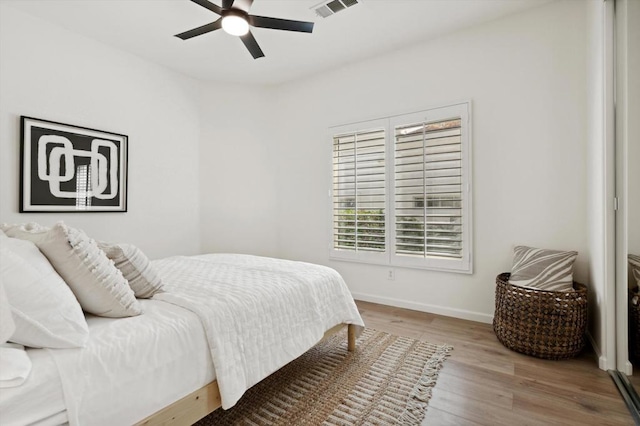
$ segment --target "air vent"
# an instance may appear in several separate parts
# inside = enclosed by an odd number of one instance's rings
[[[329,0],[312,7],[311,9],[314,10],[317,15],[323,18],[326,18],[350,7],[357,4],[362,2],[362,0]]]

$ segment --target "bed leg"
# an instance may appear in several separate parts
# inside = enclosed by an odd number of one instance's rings
[[[354,352],[356,347],[356,329],[355,325],[352,324],[348,324],[347,336],[348,338],[348,351],[350,352]]]

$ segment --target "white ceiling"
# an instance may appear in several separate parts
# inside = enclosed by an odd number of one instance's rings
[[[174,35],[216,20],[218,16],[203,7],[186,0],[3,0],[5,4],[94,39],[201,80],[206,80],[258,84],[278,84],[340,66],[344,64],[398,49],[412,44],[546,3],[554,0],[365,0],[361,3],[325,19],[315,16],[313,8],[320,0],[255,0],[250,13],[258,15],[315,22],[313,34],[299,33],[258,28],[251,29],[266,56],[255,61],[239,39],[220,30],[184,41],[177,39]],[[221,5],[221,0],[213,0],[215,4]]]

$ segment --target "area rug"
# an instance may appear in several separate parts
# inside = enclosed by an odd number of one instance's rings
[[[322,342],[300,357],[250,389],[231,410],[217,410],[196,424],[200,426],[221,425],[288,425],[419,425],[424,417],[438,373],[452,348],[447,345],[437,345],[366,328],[358,339],[356,352],[348,352],[346,346],[346,333],[340,333]]]

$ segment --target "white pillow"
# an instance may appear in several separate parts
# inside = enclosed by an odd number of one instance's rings
[[[13,342],[32,347],[63,348],[81,347],[85,345],[89,337],[88,327],[82,310],[70,289],[53,268],[49,262],[33,243],[13,238],[0,237],[0,277],[10,306],[16,330],[8,340]]]
[[[3,226],[5,233],[10,236],[27,240],[34,242],[43,254],[48,258],[52,265],[69,286],[85,311],[98,316],[118,318],[138,315],[142,313],[141,307],[127,281],[102,250],[97,245],[95,241],[91,239],[82,231],[69,227],[61,222],[50,228],[46,228],[30,225]]]
[[[114,263],[128,281],[137,298],[151,298],[155,293],[162,292],[162,281],[146,256],[139,248],[133,245],[123,243],[117,244],[101,243],[98,245]]]
[[[0,370],[0,388],[16,387],[22,385],[30,374],[32,368],[32,364],[30,359],[24,347],[25,346],[9,343],[0,344],[0,364],[2,367]]]
[[[4,287],[3,280],[0,274],[0,344],[7,342],[8,340],[13,334],[15,330],[15,324],[12,317],[11,311],[11,307],[8,301]],[[0,245],[2,242],[2,238],[4,235],[3,233],[0,237]]]

